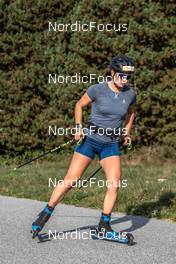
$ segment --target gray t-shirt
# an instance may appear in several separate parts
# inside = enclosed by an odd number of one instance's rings
[[[99,126],[99,127],[115,129],[116,127],[120,131],[122,128],[123,122],[128,112],[129,106],[135,104],[136,100],[136,96],[135,93],[129,86],[125,85],[122,90],[118,94],[110,89],[107,82],[103,82],[105,83],[96,84],[89,87],[86,92],[92,101],[91,108],[91,113],[89,119],[89,121]],[[103,142],[117,142],[120,138],[112,139],[108,136],[100,134],[102,133],[101,130],[99,134],[91,132],[89,128],[85,128],[84,133],[90,138]],[[106,130],[109,131],[111,130]]]

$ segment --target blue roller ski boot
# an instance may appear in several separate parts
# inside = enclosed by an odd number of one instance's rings
[[[103,213],[102,212],[100,221],[98,227],[99,228],[91,228],[91,235],[92,239],[95,239],[106,240],[121,243],[129,245],[133,245],[135,244],[133,240],[134,240],[134,238],[132,234],[124,232],[117,232],[112,229],[110,225],[110,220],[111,214],[108,215]]]
[[[32,224],[32,228],[31,232],[32,234],[32,238],[35,238],[39,233],[42,229],[46,222],[48,221],[52,214],[54,209],[53,207],[49,207],[48,204],[47,204],[43,210],[39,213],[38,217]]]

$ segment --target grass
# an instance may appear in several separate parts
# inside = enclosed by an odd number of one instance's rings
[[[115,206],[114,211],[125,212],[129,214],[170,219],[176,222],[176,165],[171,162],[156,162],[153,160],[136,159],[134,152],[133,157],[129,156],[123,158],[122,165],[122,179],[118,194],[118,199]],[[49,178],[51,179],[51,183],[63,179],[69,165],[71,154],[70,156],[56,155],[54,159],[46,161],[42,160],[26,166],[16,171],[12,170],[16,165],[13,160],[6,162],[1,160],[0,165],[1,169],[0,174],[0,194],[3,195],[47,201],[52,193],[53,185],[49,186]],[[96,174],[96,182],[90,187],[79,190],[74,188],[66,195],[62,203],[70,204],[78,206],[96,208],[101,209],[102,207],[106,187],[98,187],[98,180],[106,179],[102,169]],[[100,166],[96,158],[86,171],[83,178],[87,177]],[[128,187],[124,187],[126,183]]]

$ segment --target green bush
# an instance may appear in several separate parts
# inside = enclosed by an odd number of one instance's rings
[[[132,85],[138,94],[136,127],[134,135],[135,143],[148,146],[153,144],[166,145],[175,150],[176,143],[176,110],[175,106],[176,100],[176,75],[175,64],[176,58],[174,33],[176,21],[173,1],[169,1],[165,6],[163,1],[110,1],[104,0],[98,2],[94,0],[60,1],[35,0],[24,1],[20,0],[8,1],[0,1],[0,7],[1,38],[0,45],[0,90],[1,104],[0,109],[1,135],[0,145],[1,153],[12,153],[21,154],[28,150],[34,150],[50,148],[64,141],[67,137],[48,137],[48,125],[54,125],[67,127],[74,125],[74,108],[76,102],[86,90],[90,84],[48,84],[48,77],[49,73],[53,74],[72,75],[76,73],[85,74],[95,73],[99,75],[108,74],[106,64],[115,54],[125,54],[131,56],[136,61],[136,73]],[[77,21],[84,22],[94,21],[98,23],[128,24],[128,33],[94,31],[90,32],[48,32],[48,21],[60,23],[73,23]],[[84,122],[86,122],[90,109],[84,112]]]

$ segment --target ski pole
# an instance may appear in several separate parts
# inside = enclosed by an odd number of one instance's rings
[[[25,162],[21,164],[14,168],[14,170],[16,170],[30,163],[43,157],[58,150],[59,150],[69,144],[73,143],[75,140],[76,139],[73,139],[69,141],[65,143],[64,143],[59,146],[48,151],[42,154],[40,154],[40,155]],[[77,144],[81,143],[80,142],[80,140],[79,140]]]

